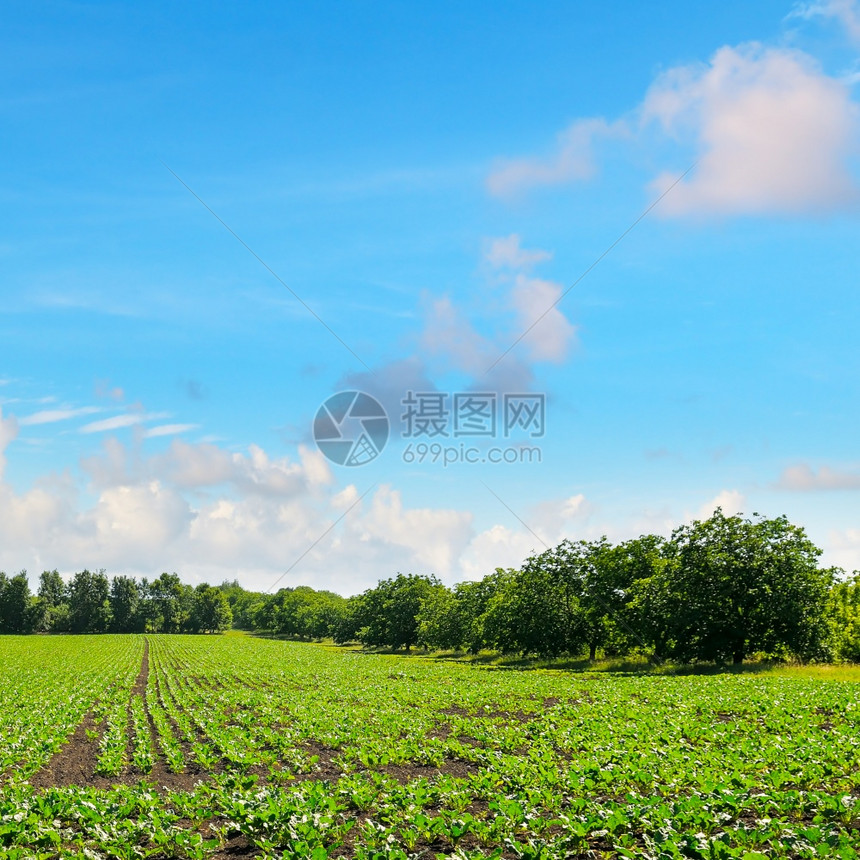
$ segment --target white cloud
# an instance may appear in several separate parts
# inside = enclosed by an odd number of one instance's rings
[[[67,573],[85,566],[144,576],[174,569],[189,581],[216,581],[237,575],[248,587],[267,588],[278,570],[284,571],[301,558],[283,585],[307,584],[352,593],[400,570],[456,576],[459,555],[472,537],[471,514],[465,511],[407,507],[395,490],[385,486],[359,503],[355,486],[334,489],[332,474],[320,452],[300,449],[298,461],[272,457],[258,447],[242,454],[174,441],[173,450],[147,458],[114,438],[107,438],[99,454],[81,463],[92,481],[93,503],[84,502],[71,476],[44,481],[22,494],[0,481],[0,568],[57,568]],[[2,422],[5,438],[14,436],[14,419]]]
[[[818,17],[837,19],[853,42],[860,42],[860,4],[855,0],[817,0],[817,2],[801,3],[794,7],[789,17],[796,17],[810,19]]]
[[[535,362],[562,362],[575,339],[576,329],[557,305],[563,293],[563,285],[531,275],[530,269],[537,264],[550,259],[552,254],[544,250],[522,248],[520,236],[513,235],[488,239],[484,247],[485,261],[492,268],[491,282],[496,291],[485,304],[489,314],[504,315],[515,324],[490,336],[481,332],[449,295],[430,297],[425,301],[423,330],[418,334],[416,354],[407,359],[385,365],[369,373],[352,374],[342,381],[342,387],[366,391],[380,399],[395,426],[403,410],[402,401],[408,391],[429,392],[437,390],[433,375],[455,371],[472,378],[465,385],[476,390],[517,392],[532,390]]]
[[[83,471],[89,478],[93,485],[98,488],[108,488],[130,483],[139,479],[142,471],[141,463],[134,453],[130,451],[115,437],[108,437],[103,440],[100,453],[90,457],[82,458],[80,464]]]
[[[420,342],[422,348],[429,356],[442,358],[446,364],[445,369],[453,368],[464,372],[472,376],[479,377],[484,373],[495,356],[497,349],[490,340],[479,333],[473,325],[453,303],[449,295],[432,300],[429,306]]]
[[[596,521],[597,507],[581,492],[565,498],[547,500],[517,513],[526,525],[515,523],[513,513],[504,514],[507,525],[496,524],[476,535],[463,553],[460,562],[460,570],[465,579],[479,579],[497,568],[519,568],[526,559],[560,543],[563,539],[580,540],[595,540],[606,534],[613,538],[612,529]],[[625,539],[631,535],[629,531],[615,529],[617,539]]]
[[[422,345],[432,355],[445,355],[454,367],[476,377],[479,382],[506,348],[519,336],[527,348],[530,362],[559,362],[565,358],[569,347],[575,337],[576,329],[557,306],[563,293],[562,285],[532,276],[528,272],[535,264],[552,258],[550,253],[540,249],[524,249],[518,234],[487,240],[484,259],[495,269],[499,270],[501,283],[509,285],[505,303],[516,312],[516,328],[508,343],[501,339],[493,341],[479,333],[446,296],[432,303],[422,337]],[[497,371],[507,381],[502,385],[513,391],[527,384],[532,372],[522,360],[518,362],[512,357]]]
[[[487,178],[487,187],[491,194],[500,197],[510,196],[540,186],[563,184],[590,178],[596,171],[593,155],[594,140],[627,134],[626,125],[620,122],[609,124],[604,118],[578,119],[559,135],[554,154],[542,159],[526,158],[500,161]]]
[[[409,572],[422,573],[435,573],[441,577],[449,578],[455,571],[455,564],[472,537],[472,516],[470,512],[451,509],[436,509],[422,508],[404,509],[400,493],[388,486],[382,486],[375,494],[368,514],[362,521],[362,528],[373,538],[408,550],[420,568]]]
[[[621,136],[629,138],[632,146],[653,160],[667,144],[695,151],[695,170],[675,185],[680,169],[663,171],[651,182],[652,190],[661,194],[673,186],[656,211],[665,216],[699,215],[708,216],[775,214],[791,215],[837,211],[860,204],[860,190],[852,163],[860,149],[857,103],[852,100],[850,87],[857,73],[838,78],[827,75],[810,55],[798,50],[765,47],[757,43],[721,47],[707,63],[675,67],[660,75],[648,89],[642,104],[628,113],[628,118],[613,122],[599,118],[577,120],[561,135],[555,155],[545,159],[522,159],[501,164],[487,178],[489,192],[501,197],[539,186],[588,179],[594,172],[594,151],[598,142]],[[803,7],[803,15],[824,14],[839,19],[850,33],[860,33],[860,8],[855,0],[832,0]],[[694,156],[684,155],[679,167],[688,167]],[[503,245],[495,253],[504,255]]]
[[[520,331],[525,334],[521,341],[528,347],[532,361],[558,363],[564,360],[576,334],[576,327],[569,322],[558,306],[563,292],[562,286],[554,282],[520,274],[516,276],[511,296],[512,303],[517,312]]]
[[[497,524],[477,534],[464,551],[460,563],[460,567],[464,578],[468,580],[479,580],[497,568],[519,568],[526,558],[545,549],[542,543],[526,530],[521,528],[515,529],[501,524]]]
[[[330,484],[333,478],[326,460],[320,452],[300,447],[300,462],[295,462],[286,457],[272,460],[259,446],[251,445],[247,454],[230,452],[211,444],[191,444],[176,438],[167,451],[153,458],[148,473],[153,476],[163,475],[181,489],[197,489],[229,485],[242,494],[277,496],[291,496],[305,490]]]
[[[123,389],[117,386],[111,386],[108,380],[98,380],[95,386],[95,393],[97,397],[104,399],[109,399],[115,402],[123,401],[125,395]]]
[[[746,502],[745,496],[739,490],[723,490],[712,499],[701,506],[698,511],[695,518],[700,519],[708,519],[716,510],[719,506],[725,516],[731,516],[743,513]],[[687,519],[693,519],[688,514]]]
[[[521,245],[521,237],[517,234],[510,234],[509,236],[490,239],[486,242],[485,257],[489,264],[495,268],[528,269],[534,265],[552,258],[552,253],[541,249],[524,249]]]
[[[849,572],[860,572],[860,528],[849,528],[842,530],[832,530],[829,534],[829,544],[826,563],[840,567]]]
[[[605,533],[616,542],[642,532],[667,533],[682,520],[668,511],[644,515],[615,513],[612,525],[588,497],[578,492],[521,510],[510,500],[529,528],[500,506],[487,526],[477,531],[472,511],[454,504],[444,507],[411,507],[395,486],[382,486],[362,498],[364,474],[349,475],[357,482],[339,486],[320,452],[300,448],[299,458],[274,457],[257,447],[241,453],[175,439],[167,451],[144,458],[135,441],[128,445],[108,436],[99,453],[80,464],[92,482],[84,495],[71,473],[44,478],[22,493],[0,480],[0,569],[60,569],[64,574],[88,567],[146,576],[174,570],[191,583],[237,577],[248,587],[267,589],[283,571],[291,569],[280,585],[305,584],[351,594],[373,585],[380,579],[401,572],[434,573],[448,582],[482,577],[498,567],[519,567],[527,557],[566,538],[596,539]],[[827,556],[846,566],[860,558],[860,537],[850,531],[831,535]],[[696,516],[707,517],[719,505],[727,515],[744,509],[746,500],[738,490],[725,489],[701,508]],[[0,417],[0,456],[17,431],[15,419]]]
[[[17,437],[18,431],[18,424],[16,419],[13,415],[7,418],[3,418],[2,407],[0,407],[0,479],[2,479],[6,465],[5,450],[12,441]]]
[[[160,425],[147,429],[144,435],[148,438],[153,438],[180,434],[198,429],[200,425],[196,424],[180,424],[170,424]]]
[[[823,73],[812,58],[802,52],[751,45],[720,48],[707,65],[679,67],[662,74],[648,91],[642,110],[643,123],[657,122],[664,132],[684,142],[690,142],[699,152],[697,165],[690,178],[679,183],[661,204],[659,211],[663,215],[708,214],[727,215],[740,214],[824,212],[858,203],[858,186],[848,167],[848,160],[857,150],[857,107],[852,101],[847,86]],[[653,183],[656,190],[663,191],[675,180],[675,174],[663,173]]]
[[[130,565],[137,569],[149,569],[154,574],[170,568],[174,558],[182,552],[178,545],[195,516],[188,502],[174,489],[165,487],[158,480],[142,484],[107,488],[100,496],[94,509],[80,518],[86,535],[88,557],[97,559],[99,566],[121,569]]]
[[[145,421],[162,419],[168,417],[168,413],[151,413],[133,412],[119,415],[98,421],[89,423],[79,428],[79,432],[83,434],[88,434],[104,432],[131,427],[144,423]]]
[[[834,469],[827,466],[820,467],[816,472],[809,464],[802,463],[787,467],[783,471],[777,484],[778,488],[791,491],[802,491],[851,490],[860,489],[860,472],[856,471]]]
[[[27,426],[40,425],[59,422],[82,416],[94,414],[103,411],[98,407],[81,407],[77,408],[68,408],[49,410],[43,410],[18,419],[21,426]]]

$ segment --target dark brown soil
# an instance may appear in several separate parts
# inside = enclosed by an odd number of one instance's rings
[[[315,771],[305,775],[300,775],[299,778],[315,780],[335,780],[340,778],[344,774],[339,766],[333,762],[333,755],[339,751],[336,749],[319,743],[315,741],[309,741],[304,745],[310,754],[318,757]]]
[[[106,778],[93,775],[98,758],[98,742],[87,740],[87,731],[94,731],[98,728],[92,714],[88,712],[69,740],[51,759],[42,769],[30,778],[29,782],[36,788],[63,787],[74,785],[88,785],[107,788],[111,787],[112,781]]]
[[[257,854],[257,850],[248,841],[245,837],[240,835],[232,838],[213,854],[209,856],[209,860],[231,860],[238,857],[248,857]]]
[[[458,716],[467,717],[471,716],[467,710],[461,706],[455,705],[440,710],[440,713],[449,716]]]
[[[149,668],[149,642],[145,639],[144,653],[143,655],[141,669],[131,692],[132,696],[137,694],[141,695],[145,695],[148,680]]]
[[[95,721],[92,713],[88,713],[76,729],[73,735],[41,770],[30,778],[29,783],[37,788],[78,786],[108,789],[118,785],[134,785],[144,779],[168,790],[181,791],[192,791],[197,782],[205,778],[206,774],[192,767],[189,772],[177,774],[170,772],[162,760],[157,760],[150,774],[145,774],[130,766],[124,774],[108,777],[95,774],[99,753],[99,739],[89,740],[86,732],[98,732],[99,726]],[[132,696],[137,695],[145,696],[149,670],[149,645],[146,641],[141,669],[131,692]],[[156,742],[150,717],[150,727],[154,749]]]
[[[193,759],[188,743],[182,741],[186,762],[185,772],[179,773],[170,772],[165,761],[158,753],[157,733],[145,698],[149,675],[149,644],[146,640],[140,671],[131,690],[131,697],[142,696],[148,720],[151,740],[156,759],[150,772],[144,773],[130,763],[120,775],[108,777],[94,773],[98,763],[100,726],[91,712],[87,713],[70,738],[42,769],[28,780],[38,789],[75,786],[108,789],[118,786],[136,785],[143,780],[167,791],[193,791],[199,783],[224,770],[224,762],[220,762],[211,772],[203,770]],[[420,765],[410,763],[373,768],[404,783],[422,777],[431,778],[443,775],[465,777],[479,769],[474,763],[448,759],[439,766]],[[295,780],[337,780],[343,776],[342,768],[333,760],[339,750],[310,739],[305,745],[306,751],[318,758],[314,769],[310,773],[294,775]],[[256,852],[243,837],[236,835],[214,858],[223,858],[249,855]],[[131,715],[129,706],[128,761],[132,760],[133,743]],[[262,785],[267,782],[268,768],[260,767],[249,770],[259,777]],[[456,706],[447,710],[449,714],[468,716],[464,709]],[[440,737],[451,727],[442,723]],[[461,741],[479,744],[471,738],[461,737]],[[168,713],[173,728],[178,737],[178,728]],[[87,739],[88,731],[94,739]]]
[[[464,778],[478,771],[478,766],[472,763],[448,759],[438,766],[411,764],[381,766],[373,769],[393,777],[402,785],[421,777],[431,778],[443,775],[453,776],[459,778]]]
[[[449,738],[452,732],[452,728],[450,724],[446,722],[439,723],[427,733],[427,737],[431,739],[446,740]]]
[[[542,714],[534,712],[528,713],[521,710],[514,711],[502,710],[492,710],[494,711],[481,710],[471,713],[461,706],[455,705],[440,710],[439,713],[448,716],[458,716],[473,719],[481,719],[514,721],[523,723],[532,721],[538,719]]]

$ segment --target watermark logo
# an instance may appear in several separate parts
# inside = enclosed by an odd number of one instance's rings
[[[403,423],[402,435],[404,439],[427,438],[497,438],[500,428],[505,438],[520,434],[531,439],[544,437],[546,428],[546,402],[544,394],[528,393],[505,393],[501,396],[494,392],[410,392],[400,401],[403,408],[401,419]]]
[[[320,407],[313,423],[313,437],[320,451],[331,461],[342,466],[357,466],[367,464],[378,457],[387,443],[390,429],[388,416],[380,403],[372,396],[363,392],[353,390],[340,392],[331,396]]]
[[[438,464],[445,467],[457,464],[538,464],[542,462],[542,450],[529,442],[543,438],[546,431],[546,401],[544,393],[525,393],[410,391],[401,398],[400,435],[406,444],[400,456],[405,464]],[[338,393],[328,398],[318,410],[313,427],[314,438],[321,452],[334,463],[345,466],[363,465],[377,458],[387,443],[391,429],[389,419],[382,405],[370,394],[352,390]],[[505,439],[506,447],[492,447],[492,440]]]

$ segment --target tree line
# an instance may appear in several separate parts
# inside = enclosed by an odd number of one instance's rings
[[[400,573],[349,599],[307,588],[285,589],[269,597],[257,595],[245,607],[249,627],[304,639],[331,637],[335,642],[407,650],[416,646],[439,650],[492,651],[549,658],[565,655],[589,657],[645,654],[658,660],[741,663],[752,655],[807,660],[860,660],[860,577],[847,578],[842,570],[819,568],[820,551],[800,528],[784,518],[726,516],[719,508],[709,519],[678,527],[669,538],[649,534],[614,545],[607,540],[567,540],[527,559],[520,569],[499,569],[478,581],[465,581],[448,588],[433,576]]]
[[[204,583],[194,587],[183,583],[176,574],[163,573],[152,581],[119,575],[109,579],[103,571],[93,572],[86,570],[76,573],[67,584],[56,570],[41,573],[37,595],[32,595],[26,571],[10,577],[0,571],[0,632],[21,634],[39,632],[65,633],[150,632],[184,633],[221,632],[232,627],[233,617],[230,602],[222,589]]]
[[[649,534],[613,545],[609,540],[566,540],[527,559],[519,569],[498,569],[481,579],[447,587],[434,576],[400,573],[351,598],[309,587],[283,588],[273,595],[244,590],[237,581],[193,588],[167,572],[150,581],[83,571],[66,584],[56,571],[42,573],[37,595],[31,595],[26,575],[0,576],[0,632],[218,632],[231,627],[305,640],[325,639],[387,649],[484,650],[546,658],[644,655],[661,660],[741,663],[752,655],[807,660],[860,660],[860,576],[847,577],[841,569],[819,567],[820,550],[787,518],[727,516],[719,509],[709,518],[679,527],[667,538]]]

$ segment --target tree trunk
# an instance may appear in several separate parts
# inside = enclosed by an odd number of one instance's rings
[[[734,651],[733,658],[733,662],[735,665],[739,665],[743,663],[744,657],[744,653],[743,649],[738,649]]]
[[[594,643],[590,644],[590,649],[589,660],[593,662],[596,658],[596,653],[597,645]]]

